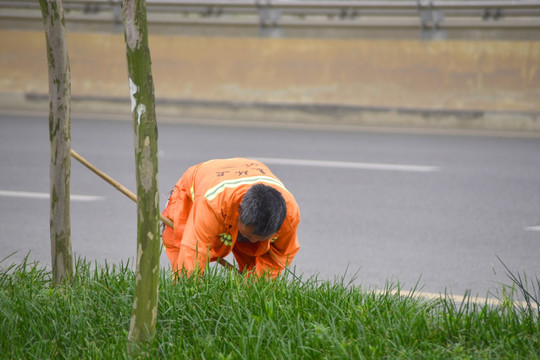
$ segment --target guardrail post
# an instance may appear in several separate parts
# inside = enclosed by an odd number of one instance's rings
[[[421,37],[427,39],[446,39],[447,35],[446,31],[441,29],[439,25],[441,23],[445,20],[444,12],[441,10],[434,9],[432,0],[430,0],[428,6],[424,7],[421,0],[417,0],[417,6],[421,23]]]
[[[223,12],[223,11],[222,7],[218,6],[207,6],[203,14],[204,17],[216,17],[216,18],[220,17]]]
[[[358,12],[356,9],[348,8],[343,8],[340,10],[340,14],[339,16],[341,20],[344,20],[349,19],[353,20],[357,18]]]
[[[496,8],[493,9],[487,8],[483,10],[482,17],[483,20],[486,21],[490,19],[494,20],[495,21],[499,20],[501,18],[501,14],[500,9]]]
[[[83,13],[86,14],[94,14],[99,12],[100,10],[100,6],[99,4],[87,3],[84,6]]]
[[[110,0],[111,7],[113,16],[114,26],[114,31],[118,32],[122,32],[124,31],[123,24],[123,20],[122,5],[120,1],[116,1]]]
[[[259,0],[255,0],[255,6],[258,12],[259,16],[259,23],[260,35],[263,37],[283,37],[283,29],[278,27],[278,23],[281,17],[281,10],[272,7],[271,1],[267,0],[266,2],[261,4]]]

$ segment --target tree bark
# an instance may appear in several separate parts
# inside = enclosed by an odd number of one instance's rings
[[[154,92],[148,36],[146,14],[146,5],[144,0],[123,0],[123,14],[129,81],[133,119],[136,168],[138,229],[137,230],[137,256],[135,289],[129,335],[129,341],[139,343],[149,340],[154,335],[157,316],[159,269],[159,254],[160,244],[159,221],[158,165],[157,158],[157,126],[155,114],[155,105]]]
[[[70,69],[65,34],[64,12],[61,0],[39,0],[45,29],[48,65],[50,102],[49,121],[50,149],[50,229],[52,268],[54,280],[57,284],[72,276],[74,269],[71,241],[70,222],[70,181],[71,159],[70,153],[71,147],[70,119],[71,103]]]

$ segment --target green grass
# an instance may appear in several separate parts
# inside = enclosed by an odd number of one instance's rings
[[[390,287],[380,294],[338,281],[328,283],[312,278],[301,281],[283,278],[275,280],[247,280],[235,274],[214,269],[201,278],[182,279],[177,283],[172,283],[170,272],[161,274],[158,322],[155,337],[142,351],[140,357],[150,359],[447,359],[540,359],[540,327],[538,319],[538,302],[532,301],[529,306],[518,306],[507,296],[500,306],[478,305],[469,298],[459,304],[447,299],[426,301],[412,295],[400,293],[398,287]],[[125,265],[96,266],[80,260],[76,266],[76,274],[71,285],[52,286],[51,273],[36,265],[25,262],[0,270],[0,359],[129,359],[126,343],[131,313],[134,273]]]

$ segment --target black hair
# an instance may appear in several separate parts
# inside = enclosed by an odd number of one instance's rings
[[[256,184],[249,189],[244,196],[240,205],[240,221],[247,226],[254,226],[253,234],[260,236],[268,236],[277,232],[280,228],[286,216],[287,212],[285,200],[279,191],[271,187],[261,184]]]

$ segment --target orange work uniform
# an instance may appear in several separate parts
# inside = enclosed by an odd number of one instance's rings
[[[290,264],[299,249],[296,232],[300,219],[299,208],[293,196],[267,166],[258,161],[244,158],[212,160],[190,167],[179,180],[175,186],[163,215],[173,221],[174,229],[166,226],[162,236],[164,245],[173,270],[178,271],[184,269],[190,274],[198,268],[202,273],[207,261],[215,261],[226,256],[232,251],[241,271],[254,271],[259,275],[267,272],[273,277],[277,276],[286,265]],[[237,242],[239,207],[243,197],[251,186],[259,183],[272,187],[281,193],[286,203],[287,215],[280,229],[270,240],[256,243],[244,242]]]

